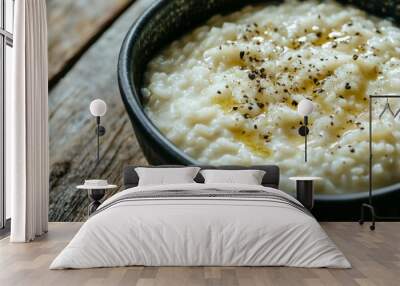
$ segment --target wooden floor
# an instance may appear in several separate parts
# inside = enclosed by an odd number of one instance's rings
[[[350,261],[354,268],[348,270],[334,269],[311,269],[280,267],[134,267],[80,270],[48,270],[49,264],[73,236],[80,227],[82,223],[51,223],[49,233],[41,239],[29,244],[10,244],[7,238],[0,241],[0,285],[5,286],[27,285],[31,286],[40,285],[68,286],[81,285],[134,285],[141,286],[166,285],[170,286],[189,285],[225,285],[229,286],[294,285],[380,285],[385,286],[400,285],[400,223],[378,223],[376,232],[370,232],[367,225],[360,226],[356,223],[341,223],[322,223],[323,227]]]

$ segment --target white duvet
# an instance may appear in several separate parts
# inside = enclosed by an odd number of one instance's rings
[[[155,198],[134,200],[117,201],[133,192],[180,190],[201,190],[213,188],[220,190],[260,190],[297,202],[293,198],[279,190],[260,186],[248,185],[214,184],[180,184],[174,185],[136,187],[120,192],[104,202],[100,207],[100,212],[89,218],[69,244],[51,264],[50,269],[108,267],[135,265],[158,266],[278,266],[351,268],[350,264],[313,217],[291,205],[277,201],[254,198],[216,197]]]

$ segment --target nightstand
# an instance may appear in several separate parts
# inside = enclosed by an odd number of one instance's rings
[[[296,196],[297,200],[303,204],[306,208],[310,210],[313,208],[314,204],[314,197],[313,182],[317,180],[321,180],[323,178],[319,177],[290,177],[289,179],[293,181],[296,181]]]
[[[88,215],[90,216],[99,207],[104,196],[106,191],[112,189],[117,188],[117,185],[94,186],[92,186],[94,185],[80,185],[75,188],[79,189],[83,189],[88,191],[88,195],[91,201],[90,205],[88,207]]]

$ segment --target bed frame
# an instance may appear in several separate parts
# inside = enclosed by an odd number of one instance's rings
[[[275,165],[258,165],[246,167],[242,166],[236,166],[232,165],[226,166],[215,166],[199,165],[195,165],[203,169],[208,169],[231,170],[242,170],[251,169],[264,170],[266,173],[263,178],[262,183],[263,186],[270,187],[277,189],[279,188],[279,180],[280,178],[279,167]],[[123,189],[135,187],[138,185],[139,178],[134,168],[140,167],[144,167],[155,168],[160,167],[169,168],[186,167],[182,165],[171,165],[149,166],[140,166],[130,165],[123,168]],[[200,173],[194,178],[197,183],[204,183],[204,179]]]

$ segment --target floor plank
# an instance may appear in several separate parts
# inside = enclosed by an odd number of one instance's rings
[[[83,221],[86,216],[86,207],[89,203],[86,192],[76,190],[75,186],[81,184],[84,179],[97,178],[108,179],[110,183],[121,184],[121,175],[123,166],[130,164],[145,164],[146,162],[136,140],[130,123],[120,97],[117,81],[117,61],[120,48],[125,35],[136,18],[151,4],[153,0],[138,0],[125,12],[81,58],[64,78],[57,83],[50,92],[49,97],[50,166],[50,204],[49,217],[50,221]],[[107,114],[101,120],[107,131],[101,140],[101,164],[95,169],[96,140],[95,135],[95,119],[89,113],[89,103],[96,98],[101,98],[105,100],[108,106]]]
[[[52,271],[48,270],[49,264],[80,228],[81,223],[50,223],[49,233],[30,244],[10,244],[7,238],[0,241],[0,285],[44,285],[101,285],[172,286],[189,285],[193,286],[220,285],[258,286],[271,285],[303,285],[307,286],[332,285],[392,286],[399,285],[397,277],[400,272],[400,223],[390,222],[378,223],[376,232],[369,231],[368,225],[362,226],[352,222],[322,223],[324,229],[352,263],[353,269],[314,269],[278,267],[137,267],[91,269],[81,270],[62,270]]]

